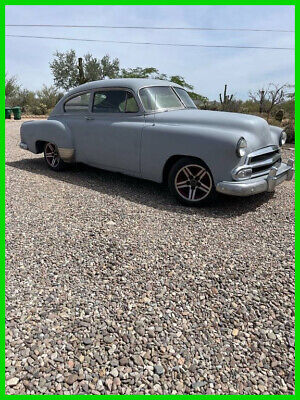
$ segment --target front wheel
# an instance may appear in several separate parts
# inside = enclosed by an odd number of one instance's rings
[[[52,143],[46,143],[44,147],[44,156],[46,163],[48,167],[55,171],[60,171],[64,169],[66,165],[64,161],[60,157],[58,149],[56,145]]]
[[[170,171],[168,179],[168,185],[171,192],[182,204],[190,206],[197,206],[210,203],[214,198],[216,194],[214,183],[211,173],[206,165],[197,159],[190,157],[184,157],[177,161],[173,166]]]

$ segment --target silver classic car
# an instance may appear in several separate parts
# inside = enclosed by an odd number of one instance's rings
[[[282,163],[280,147],[285,143],[286,135],[282,129],[269,125],[264,119],[254,116],[234,113],[198,110],[184,88],[171,82],[158,80],[132,79],[113,79],[91,82],[80,86],[66,94],[57,104],[47,120],[24,122],[21,127],[21,140],[20,147],[35,153],[43,153],[47,166],[56,171],[60,171],[69,163],[77,162],[158,182],[167,182],[171,191],[181,203],[188,205],[199,205],[212,200],[218,192],[230,195],[247,196],[267,191],[274,191],[276,186],[286,180],[291,180],[294,172],[294,163],[291,159],[286,163]]]

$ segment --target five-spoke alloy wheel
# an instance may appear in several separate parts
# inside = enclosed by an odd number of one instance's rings
[[[169,187],[171,191],[182,204],[193,206],[203,204],[211,201],[215,194],[215,190],[213,180],[210,172],[207,166],[206,166],[198,160],[190,157],[184,157],[176,162],[171,169],[169,176]]]
[[[60,157],[58,149],[56,145],[52,143],[46,143],[44,147],[44,157],[47,164],[52,170],[58,171],[62,170],[65,166],[64,162]]]

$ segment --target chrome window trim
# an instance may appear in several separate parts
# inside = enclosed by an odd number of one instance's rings
[[[172,88],[175,93],[178,97],[179,99],[186,109],[197,109],[197,107],[194,102],[192,98],[191,99],[195,107],[191,108],[192,107],[187,107],[184,103],[180,96],[176,91],[175,89],[184,90],[189,96],[189,93],[185,89],[180,87],[172,86]]]
[[[151,114],[169,111],[175,111],[180,110],[187,109],[178,95],[174,90],[173,88],[177,86],[171,85],[156,85],[152,84],[154,85],[149,85],[143,86],[138,89],[138,96],[144,110],[145,114]],[[142,89],[151,88],[153,87],[168,87],[172,89],[176,96],[180,101],[183,107],[181,108],[166,108],[157,110],[149,111],[145,110],[140,96],[140,92]]]

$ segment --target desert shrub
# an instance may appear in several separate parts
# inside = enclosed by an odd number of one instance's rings
[[[237,112],[235,113],[241,112],[241,110],[243,102],[240,100],[233,99],[233,100],[226,105],[224,109],[224,111],[231,112]]]
[[[282,104],[281,107],[283,110],[285,115],[292,117],[294,116],[295,112],[295,100],[293,99],[291,100],[289,100]]]
[[[26,89],[22,89],[19,87],[12,91],[10,91],[8,96],[6,96],[6,106],[12,107],[16,106],[20,106],[23,113],[27,114],[40,115],[44,115],[49,114],[59,100],[63,95],[64,93],[58,92],[56,88],[52,86],[48,87],[44,85],[41,90],[35,92]]]
[[[5,97],[8,102],[11,98],[12,98],[17,95],[20,90],[20,85],[18,82],[17,78],[14,76],[9,76],[6,72],[5,75]]]
[[[241,110],[242,113],[244,108],[246,111],[246,113],[253,114],[259,113],[259,105],[257,103],[252,100],[247,100],[243,102],[242,101]]]
[[[284,129],[287,134],[287,143],[295,143],[295,120],[291,119],[284,128]]]
[[[32,108],[36,106],[36,100],[35,93],[26,89],[20,89],[15,95],[7,100],[8,106],[20,106],[23,113],[29,112]]]
[[[218,111],[219,109],[219,103],[216,101],[206,101],[197,107],[200,109],[205,110]]]
[[[39,109],[43,114],[47,114],[48,113],[52,110],[59,100],[63,95],[63,93],[57,91],[57,89],[53,86],[49,86],[43,85],[42,89],[36,92],[36,96],[37,102]]]
[[[284,111],[283,109],[279,109],[275,114],[275,118],[277,121],[282,122],[284,115]]]

